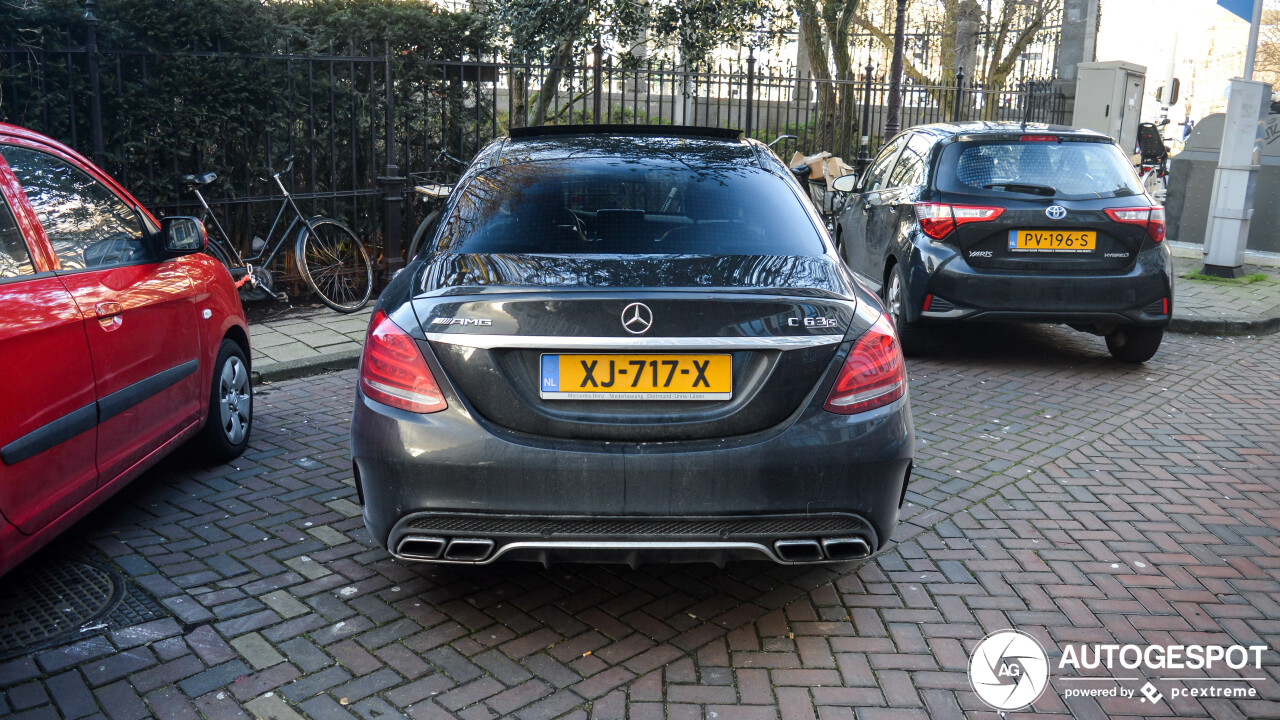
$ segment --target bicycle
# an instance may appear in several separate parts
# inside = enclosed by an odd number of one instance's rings
[[[425,198],[429,211],[416,230],[408,249],[407,259],[412,260],[431,235],[435,224],[442,212],[444,203],[451,193],[456,181],[456,174],[447,169],[430,169],[426,172],[409,174],[410,179],[414,182],[414,191]],[[445,149],[441,148],[429,167],[437,165],[446,159],[459,167],[464,167],[466,163],[448,153]]]
[[[265,238],[255,236],[251,246],[254,255],[244,256],[218,221],[199,189],[217,180],[215,173],[181,176],[180,182],[184,189],[194,193],[203,209],[200,219],[204,222],[211,220],[219,236],[211,235],[207,251],[231,270],[233,276],[247,274],[254,289],[250,291],[250,297],[263,293],[270,297],[282,298],[271,292],[273,274],[267,269],[297,227],[294,254],[302,279],[325,305],[338,312],[351,313],[363,308],[373,294],[373,268],[364,245],[350,228],[335,219],[322,217],[305,217],[279,176],[291,170],[294,158],[288,155],[283,169],[271,175],[283,195],[283,202]],[[287,209],[291,209],[295,217],[277,237],[276,232]]]

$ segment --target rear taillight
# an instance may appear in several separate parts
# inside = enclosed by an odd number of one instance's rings
[[[1161,206],[1151,208],[1151,215],[1147,227],[1147,234],[1157,243],[1161,242],[1165,237],[1166,229],[1165,209]]]
[[[953,231],[957,226],[973,222],[982,222],[994,220],[1004,212],[1005,208],[993,206],[956,205],[941,203],[916,203],[915,208],[916,216],[924,233],[932,239],[943,239]]]
[[[380,310],[373,315],[366,339],[360,366],[360,387],[368,399],[399,409],[416,413],[432,413],[447,409],[447,404],[421,352],[411,337]]]
[[[1144,226],[1147,234],[1154,242],[1159,243],[1164,239],[1166,230],[1165,209],[1161,206],[1142,208],[1109,208],[1104,211],[1115,222]]]
[[[1058,141],[1058,136],[1052,135],[1023,135],[1018,139],[1023,142],[1054,142]]]
[[[827,411],[839,414],[852,415],[887,405],[901,398],[906,390],[905,364],[894,328],[887,315],[882,314],[869,330],[856,341],[844,363],[824,406]]]

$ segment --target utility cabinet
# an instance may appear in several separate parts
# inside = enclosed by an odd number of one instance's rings
[[[1077,87],[1072,124],[1104,133],[1117,140],[1123,150],[1129,155],[1135,152],[1145,89],[1146,67],[1125,61],[1107,61],[1078,64]]]

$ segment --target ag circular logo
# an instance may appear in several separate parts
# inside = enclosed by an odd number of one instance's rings
[[[1045,213],[1050,219],[1059,220],[1063,218],[1067,215],[1067,211],[1065,207],[1058,205],[1053,205],[1046,208]]]
[[[1016,630],[1003,630],[992,633],[981,640],[972,654],[969,666],[969,678],[972,689],[986,704],[999,711],[1019,710],[1030,705],[1039,698],[1048,683],[1049,665],[1046,653],[1040,644],[1031,636]]]

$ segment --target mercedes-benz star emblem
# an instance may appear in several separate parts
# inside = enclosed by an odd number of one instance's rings
[[[1059,220],[1063,218],[1067,215],[1067,211],[1065,207],[1058,205],[1053,205],[1046,208],[1045,213],[1048,217],[1055,220]]]
[[[621,321],[624,328],[628,333],[640,335],[648,331],[653,323],[653,314],[650,308],[643,303],[635,302],[626,306],[622,312]]]

